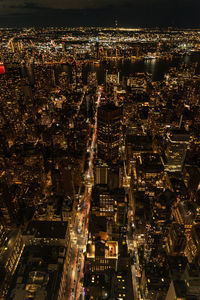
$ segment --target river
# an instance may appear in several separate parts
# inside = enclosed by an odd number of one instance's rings
[[[173,67],[177,67],[184,62],[187,66],[194,62],[197,62],[196,73],[200,74],[200,53],[195,53],[191,55],[186,55],[178,57],[175,57],[170,60],[161,59],[141,60],[137,60],[133,61],[129,60],[120,60],[116,62],[114,61],[110,62],[109,64],[101,63],[98,64],[90,63],[83,65],[82,73],[84,85],[87,83],[87,76],[89,71],[95,71],[97,74],[98,83],[101,84],[103,83],[105,78],[106,70],[113,72],[120,72],[120,78],[122,79],[123,76],[128,76],[132,74],[146,72],[152,74],[152,81],[161,81],[166,73],[168,72],[169,68]],[[68,65],[61,65],[56,67],[56,72],[57,74],[64,71],[68,73],[71,78],[72,67]]]

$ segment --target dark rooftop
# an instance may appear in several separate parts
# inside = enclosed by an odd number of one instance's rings
[[[182,280],[174,280],[173,282],[175,291],[176,293],[177,298],[181,297],[185,297],[187,292],[187,290],[186,283]]]
[[[89,221],[89,232],[91,232],[91,234],[102,232],[106,232],[107,230],[107,224],[106,217],[102,216],[91,215]]]
[[[30,222],[25,233],[25,235],[33,235],[38,238],[57,238],[64,239],[66,235],[66,233],[68,226],[68,222],[50,221],[33,221],[31,222]]]

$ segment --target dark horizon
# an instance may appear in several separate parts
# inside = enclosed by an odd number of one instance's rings
[[[101,29],[99,28],[115,30],[117,29],[115,25],[110,25],[105,26],[99,25],[79,25],[67,25],[63,24],[57,25],[55,24],[54,26],[50,25],[41,25],[43,24],[31,25],[26,24],[20,25],[5,25],[7,24],[1,25],[0,23],[0,29],[4,30],[5,29],[21,29],[25,28],[29,29],[33,28],[38,29],[47,28],[56,28],[61,29],[59,28],[68,29],[73,29],[78,28],[76,29],[82,28],[89,29],[93,28],[94,29]],[[186,31],[199,31],[200,29],[200,25],[198,26],[193,25],[193,26],[173,26],[138,26],[124,26],[120,25],[122,26],[118,26],[118,30],[122,31],[128,29],[135,31],[133,30],[152,30],[156,31],[157,30],[165,32],[167,30],[174,31],[178,30],[179,31],[183,30]]]
[[[117,1],[107,0],[100,2],[97,0],[92,2],[88,1],[75,1],[73,5],[65,1],[59,0],[57,6],[50,0],[46,0],[43,5],[40,0],[32,1],[0,0],[0,26],[10,26],[14,27],[31,26],[68,26],[72,27],[83,26],[90,26],[101,27],[114,26],[115,18],[117,17],[119,27],[145,27],[149,28],[156,27],[178,27],[185,28],[200,27],[200,25],[198,13],[200,8],[200,4],[196,0],[170,1],[160,0],[162,1],[155,0],[129,1],[123,2],[119,0]]]

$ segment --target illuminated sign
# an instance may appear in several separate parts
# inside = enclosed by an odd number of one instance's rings
[[[5,68],[3,64],[3,63],[0,62],[0,74],[4,74],[5,72]]]

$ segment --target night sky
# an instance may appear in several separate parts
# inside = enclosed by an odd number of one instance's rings
[[[157,26],[162,27],[170,26],[191,27],[200,27],[200,19],[199,15],[200,9],[200,0],[0,0],[0,26],[34,26],[32,25],[39,26],[78,26],[82,25],[91,26],[114,26],[114,21],[117,17],[119,26],[126,27],[153,27]]]

